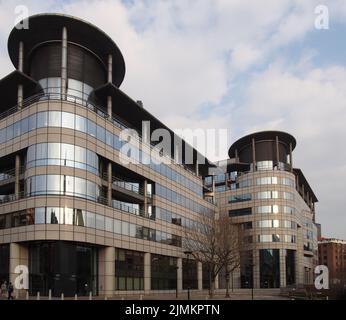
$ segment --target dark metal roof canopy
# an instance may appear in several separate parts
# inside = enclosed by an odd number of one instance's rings
[[[305,191],[308,191],[312,198],[312,200],[314,203],[318,202],[318,200],[312,189],[304,175],[301,169],[297,168],[294,168],[293,170],[295,174],[298,178],[299,182],[300,185],[304,185]]]
[[[291,135],[285,132],[277,131],[260,131],[262,132],[258,132],[245,136],[234,142],[230,148],[228,153],[230,158],[234,158],[235,156],[235,151],[238,150],[238,151],[242,149],[252,143],[253,138],[256,142],[261,141],[269,140],[271,141],[275,141],[276,137],[276,135],[281,143],[285,143],[288,147],[291,142],[293,151],[296,146],[296,139]]]
[[[174,140],[182,142],[182,157],[183,163],[185,158],[185,148],[191,148],[193,152],[193,159],[195,164],[197,157],[203,158],[206,162],[204,164],[200,164],[199,168],[203,174],[207,174],[207,167],[216,166],[213,164],[185,141],[179,137],[169,128],[139,104],[114,85],[109,83],[106,84],[96,89],[92,92],[102,104],[106,105],[108,95],[112,98],[113,114],[118,116],[121,119],[125,119],[127,123],[129,123],[130,127],[134,128],[140,133],[142,129],[142,121],[150,121],[150,134],[157,129],[165,129],[169,131],[172,139],[172,148],[171,153],[173,156],[175,152],[174,147]]]
[[[108,57],[111,53],[113,57],[113,71],[112,76],[114,85],[120,87],[125,75],[125,62],[120,50],[111,38],[101,30],[95,26],[85,21],[67,15],[57,14],[39,14],[29,17],[29,29],[20,29],[14,28],[11,33],[8,40],[8,51],[13,65],[18,69],[19,46],[19,42],[22,41],[24,45],[24,72],[28,74],[28,69],[30,56],[30,52],[39,44],[49,41],[61,41],[62,37],[62,28],[66,26],[68,34],[68,41],[77,44],[90,50],[101,60],[106,68],[108,64]]]

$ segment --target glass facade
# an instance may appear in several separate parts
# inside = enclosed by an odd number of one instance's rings
[[[253,284],[253,252],[250,250],[246,251],[242,251],[240,255],[240,274],[241,288],[251,288]]]
[[[296,251],[294,250],[285,250],[285,254],[286,274],[286,285],[292,285],[296,283],[295,273],[296,269]]]
[[[26,179],[26,196],[53,195],[62,195],[73,196],[91,200],[96,201],[99,199],[100,187],[94,182],[81,178],[72,176],[62,175],[36,175],[38,176],[33,176]]]
[[[198,289],[198,285],[197,268],[197,262],[194,260],[188,259],[184,259],[182,260],[183,270],[183,289],[189,289],[187,288],[194,289]]]
[[[151,290],[172,290],[177,288],[177,259],[173,257],[159,255],[155,254],[151,254]]]
[[[0,245],[0,286],[5,280],[8,284],[9,278],[9,259],[10,255],[9,248],[9,244],[3,244],[5,245]]]
[[[259,249],[260,267],[260,288],[280,288],[280,249]]]
[[[38,291],[42,295],[48,295],[48,292],[51,288],[53,296],[60,296],[63,292],[65,296],[88,295],[91,291],[95,296],[97,293],[97,268],[98,262],[97,253],[97,249],[91,246],[61,241],[53,241],[51,242],[42,242],[30,243],[29,248],[29,286],[30,294],[35,295]]]
[[[93,152],[87,149],[69,144],[59,143],[43,143],[30,146],[27,152],[26,167],[29,168],[41,166],[53,165],[58,166],[64,166],[71,167],[88,171],[98,175],[98,169],[99,163],[98,156]]]
[[[85,117],[68,112],[54,111],[45,111],[33,114],[20,120],[19,121],[0,130],[0,144],[39,128],[52,127],[66,128],[82,132],[94,137],[101,142],[119,151],[126,141],[122,141],[119,136],[109,131],[104,129],[104,126],[98,125],[93,121]],[[190,171],[186,170],[185,176],[173,169],[171,165],[163,163],[161,163],[158,158],[158,164],[151,160],[148,165],[150,169],[179,184],[187,188],[199,196],[203,196],[202,182],[198,183],[194,181],[186,175],[187,174],[192,175]],[[139,158],[135,160],[149,160],[154,152],[150,155],[139,149],[134,145],[132,145],[132,152]]]
[[[116,249],[115,258],[115,290],[144,290],[144,253],[135,251]]]

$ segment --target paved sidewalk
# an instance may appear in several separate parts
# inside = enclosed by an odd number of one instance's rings
[[[187,300],[187,290],[179,293],[177,298],[175,293],[164,293],[142,294],[121,294],[106,298],[103,296],[93,296],[91,300]],[[190,296],[191,301],[192,300],[252,300],[251,289],[237,289],[232,292],[230,289],[230,298],[225,298],[225,290],[220,290],[215,293],[213,299],[209,298],[208,291],[191,291]],[[254,289],[254,300],[286,300],[289,298],[280,296],[280,290],[262,289]],[[78,297],[78,300],[90,300],[90,297]],[[75,300],[75,297],[64,297],[64,300]],[[29,299],[32,300],[37,300],[37,296],[30,296]],[[61,297],[52,297],[52,300],[61,300]],[[40,297],[40,300],[48,300],[48,297]],[[19,300],[25,300],[26,298],[20,297]]]

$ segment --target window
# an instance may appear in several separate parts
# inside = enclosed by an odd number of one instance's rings
[[[278,181],[277,177],[260,177],[262,178],[257,178],[257,185],[264,185],[277,184],[278,182]]]
[[[258,192],[257,195],[257,199],[277,199],[278,197],[278,191],[265,191],[263,192]]]
[[[252,214],[252,209],[251,207],[249,208],[237,209],[231,210],[229,211],[229,215],[230,217],[234,217],[248,215]]]
[[[262,221],[257,221],[257,227],[262,228],[278,228],[279,226],[279,220],[260,220]]]
[[[283,192],[283,198],[286,200],[292,200],[292,201],[294,200],[294,196],[293,193],[287,192]]]
[[[279,211],[279,206],[277,205],[269,205],[267,206],[260,206],[256,207],[256,213],[273,213],[277,214]]]
[[[247,193],[247,194],[234,195],[230,196],[229,201],[227,202],[232,203],[247,201],[251,200],[251,193]]]
[[[45,224],[45,208],[35,208],[35,224]]]

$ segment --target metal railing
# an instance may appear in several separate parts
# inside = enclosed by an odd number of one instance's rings
[[[15,168],[13,168],[8,170],[2,171],[0,173],[0,182],[5,182],[6,180],[10,180],[14,178],[15,178]],[[24,166],[21,166],[19,170],[19,173],[20,175],[23,174],[25,169]]]
[[[2,204],[15,201],[20,200],[25,198],[25,193],[23,192],[19,192],[17,196],[16,194],[4,195],[0,196],[0,204]]]

